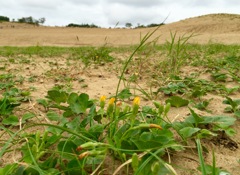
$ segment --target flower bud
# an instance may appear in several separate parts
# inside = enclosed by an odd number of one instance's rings
[[[159,162],[154,162],[151,167],[151,170],[153,174],[158,174],[159,169],[160,171],[160,166]]]
[[[102,95],[100,98],[100,107],[103,108],[104,108],[106,99],[106,96]]]
[[[133,112],[132,110],[133,115],[136,115],[138,112],[139,107],[140,103],[140,97],[135,97],[133,101]]]
[[[87,142],[77,147],[76,150],[79,151],[84,150],[82,149],[94,148],[98,146],[102,146],[106,144],[103,143],[95,142]]]
[[[168,103],[165,105],[164,112],[165,115],[169,112],[171,105],[172,104]]]
[[[134,171],[134,172],[138,169],[139,163],[138,155],[135,153],[132,155],[132,167]]]
[[[114,110],[114,105],[115,99],[113,96],[109,101],[108,103],[107,114],[110,115],[112,114]]]
[[[84,152],[77,157],[80,159],[82,159],[88,156],[89,155],[89,151],[85,151],[87,152]]]

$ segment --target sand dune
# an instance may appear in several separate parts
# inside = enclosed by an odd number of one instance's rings
[[[35,26],[26,24],[10,23],[0,23],[0,46],[29,46],[33,45],[54,46],[86,46],[84,45],[99,46],[105,44],[112,46],[117,46],[138,44],[141,36],[154,29],[155,28],[129,29],[113,29],[95,28],[91,29],[87,28],[75,28],[57,27]],[[202,16],[190,18],[176,22],[164,25],[154,34],[153,38],[160,36],[158,43],[162,43],[170,39],[170,31],[175,32],[180,36],[194,33],[193,34],[197,35],[190,40],[190,42],[203,44],[211,42],[229,44],[240,44],[240,15],[234,14],[210,14]]]

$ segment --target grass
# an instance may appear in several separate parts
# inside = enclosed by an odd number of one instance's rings
[[[0,174],[87,174],[139,174],[178,174],[179,168],[172,163],[172,156],[184,150],[190,150],[190,143],[196,140],[195,153],[199,158],[199,169],[195,174],[219,174],[222,170],[216,164],[216,153],[212,151],[213,161],[207,164],[204,159],[205,148],[202,141],[210,142],[222,132],[226,133],[226,138],[231,138],[237,132],[232,128],[239,117],[239,100],[230,98],[232,94],[239,94],[240,86],[239,61],[240,63],[239,45],[231,45],[209,44],[205,45],[187,44],[188,39],[195,36],[183,36],[178,38],[172,33],[172,40],[162,45],[157,45],[155,41],[148,42],[154,31],[142,38],[140,45],[132,47],[110,48],[105,46],[97,48],[89,47],[68,48],[60,47],[44,47],[40,46],[28,47],[0,47],[1,64],[0,85],[1,94],[0,107],[1,135],[0,144],[2,148],[0,152],[0,158],[10,154],[14,159],[14,163],[5,163],[1,165]],[[103,93],[100,99],[91,99],[89,95],[74,89],[73,84],[77,83],[83,92],[88,86],[88,82],[79,76],[79,72],[87,73],[98,67],[104,67],[106,71],[111,71],[120,75],[115,95],[107,97]],[[215,99],[206,99],[208,94],[224,98],[223,104],[227,104],[222,116],[213,113],[209,107]],[[37,92],[39,87],[33,88],[34,84],[41,84],[40,80],[57,82],[52,88],[46,89],[47,96],[37,99],[32,98],[31,93]],[[191,115],[181,117],[180,122],[170,115],[172,110],[186,108]],[[33,73],[29,76],[19,76],[19,72],[32,68],[41,69],[42,73],[38,75]],[[152,101],[151,105],[142,105],[143,99]],[[198,115],[198,110],[205,111],[206,116]],[[120,88],[120,83],[124,83],[124,89]],[[230,81],[235,87],[228,87]],[[126,55],[126,59],[119,58],[122,55]],[[44,109],[39,111],[34,105]],[[27,109],[25,105],[33,105]],[[45,66],[40,67],[43,61]],[[20,157],[14,157],[19,153]],[[10,69],[14,64],[15,68]],[[207,75],[205,79],[203,75]]]

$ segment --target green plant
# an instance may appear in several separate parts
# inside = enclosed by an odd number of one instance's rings
[[[170,64],[169,71],[170,71],[172,75],[176,74],[184,63],[186,63],[187,59],[187,44],[188,40],[195,36],[194,34],[187,36],[184,35],[177,38],[177,32],[173,33],[172,32],[170,33],[171,37],[171,41],[167,41],[166,46],[168,50],[168,56],[169,60],[167,60]]]
[[[178,96],[172,96],[165,101],[165,102],[170,104],[171,106],[178,107],[187,106],[189,104],[189,100],[187,100]]]
[[[182,94],[186,92],[186,90],[187,86],[182,82],[175,83],[171,82],[166,86],[164,87],[160,87],[156,93],[160,93],[158,92],[163,91],[164,93],[164,94],[168,95],[179,94],[177,93]]]
[[[201,171],[202,175],[215,175],[224,174],[228,175],[230,174],[226,171],[216,167],[216,163],[215,154],[213,150],[212,153],[212,165],[209,165],[205,163],[204,159],[202,146],[200,140],[201,139],[196,139],[196,142],[198,153],[200,165],[198,168],[199,171]]]
[[[233,112],[235,116],[240,117],[240,99],[233,100],[229,97],[225,97],[227,98],[223,101],[223,105],[224,104],[230,105],[228,106],[223,110],[226,112]]]
[[[94,49],[93,48],[83,55],[81,59],[82,59],[82,60],[86,67],[87,66],[92,62],[98,64],[102,64],[107,62],[111,62],[115,59],[110,55],[110,49],[105,46],[104,46]]]
[[[175,128],[179,134],[185,141],[190,138],[209,138],[217,136],[218,131],[223,131],[229,136],[233,136],[235,133],[233,129],[230,127],[235,123],[236,119],[232,117],[220,116],[199,116],[195,111],[190,108],[191,115],[188,117],[182,122],[174,122],[173,124],[173,128]]]
[[[207,108],[209,104],[212,99],[208,100],[205,100],[198,103],[196,103],[194,107],[200,110],[206,110],[208,112],[212,112],[207,109]]]
[[[8,98],[4,97],[3,99],[0,99],[0,117],[2,121],[4,118],[10,117],[10,115],[11,115],[14,108],[20,105],[20,103],[19,102],[15,103],[10,101]]]

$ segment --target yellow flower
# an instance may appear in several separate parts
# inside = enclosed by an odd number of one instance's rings
[[[102,95],[100,98],[100,102],[105,102],[106,100],[106,96]]]
[[[140,97],[135,97],[133,101],[133,105],[135,105],[139,106],[140,104]]]
[[[106,99],[106,96],[102,95],[100,98],[100,107],[103,108],[104,108]]]
[[[108,103],[109,105],[113,105],[115,101],[115,98],[113,96],[109,101]]]
[[[132,109],[133,107],[132,111],[133,115],[133,119],[131,120],[135,120],[136,115],[137,115],[140,103],[140,97],[135,97],[133,101],[133,104]]]
[[[113,116],[114,106],[115,99],[113,96],[109,101],[108,103],[107,114],[110,118],[111,117]]]

